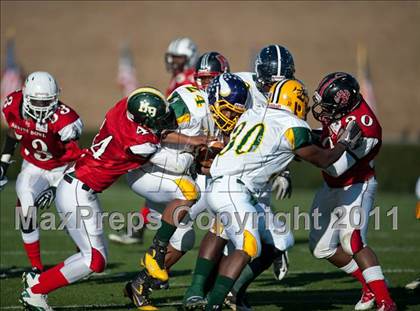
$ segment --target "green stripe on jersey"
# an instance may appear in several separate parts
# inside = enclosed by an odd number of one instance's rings
[[[187,122],[189,122],[190,118],[190,112],[187,105],[185,103],[181,96],[176,92],[174,92],[168,99],[168,101],[172,109],[174,110],[178,123]]]
[[[295,150],[306,146],[312,144],[312,140],[311,133],[310,129],[309,129],[305,127],[294,127],[287,130],[286,129],[285,136],[286,138],[289,142],[291,146],[292,150]]]

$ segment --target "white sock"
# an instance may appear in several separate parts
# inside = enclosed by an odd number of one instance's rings
[[[39,240],[40,235],[39,228],[36,228],[35,230],[29,233],[25,233],[21,231],[21,235],[24,243],[26,244],[30,244],[35,242]]]
[[[378,280],[384,280],[384,276],[382,272],[382,270],[380,266],[373,266],[366,269],[362,272],[363,276],[367,283]]]
[[[348,264],[342,267],[340,267],[341,270],[348,274],[352,274],[354,272],[359,268],[357,264],[353,258]]]

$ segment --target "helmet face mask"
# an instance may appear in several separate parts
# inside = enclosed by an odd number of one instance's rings
[[[26,80],[22,90],[23,98],[23,102],[22,106],[24,114],[35,120],[38,123],[45,123],[55,112],[58,106],[59,88],[53,76],[46,72],[34,72],[29,75]]]
[[[309,104],[309,99],[306,88],[300,81],[292,79],[286,79],[273,84],[269,93],[268,107],[274,109],[281,109],[286,110],[292,113],[301,119],[306,120],[309,109],[308,102]]]
[[[237,122],[241,115],[245,112],[245,108],[238,105],[233,104],[225,100],[217,100],[210,108],[214,122],[221,131],[228,134],[233,130]]]
[[[186,56],[184,55],[176,55],[168,53],[166,53],[165,56],[165,62],[167,71],[174,73],[179,73],[183,71],[186,66],[188,61]]]
[[[197,85],[200,90],[207,90],[208,87],[212,80],[219,75],[221,74],[217,72],[199,72],[195,74],[195,80]]]
[[[286,47],[278,45],[269,45],[262,49],[257,56],[255,63],[256,83],[257,87],[266,97],[272,85],[277,82],[286,79],[293,79],[295,70],[293,57]]]
[[[349,74],[342,72],[336,72],[328,75],[321,81],[317,89],[314,93],[313,98],[314,105],[312,107],[312,113],[315,119],[324,123],[329,123],[337,121],[354,109],[360,102],[359,84],[355,78]]]
[[[229,64],[227,60],[224,56],[217,52],[209,52],[200,56],[196,64],[195,68],[196,72],[194,77],[197,85],[200,90],[206,90],[213,79],[223,73],[230,72],[230,68]]]
[[[214,79],[211,83],[208,89],[210,110],[213,119],[217,127],[226,134],[229,134],[234,128],[241,115],[245,112],[248,95],[248,88],[244,81],[237,76],[229,73],[225,73]]]
[[[183,71],[187,68],[193,67],[197,59],[197,47],[195,43],[189,38],[184,37],[182,38],[178,38],[172,41],[169,45],[167,51],[165,55],[165,63],[167,71],[171,72],[175,75]]]

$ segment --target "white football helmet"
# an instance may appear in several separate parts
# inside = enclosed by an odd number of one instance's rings
[[[186,61],[184,67],[194,67],[198,57],[197,45],[189,38],[185,37],[181,37],[174,40],[169,44],[167,51],[165,55],[165,61],[168,72],[169,71],[173,70],[173,56],[186,56]]]
[[[60,91],[57,83],[54,77],[50,73],[38,71],[40,72],[34,72],[29,75],[26,80],[22,90],[23,94],[23,112],[28,116],[34,119],[38,123],[45,123],[54,113],[58,106],[58,99]]]

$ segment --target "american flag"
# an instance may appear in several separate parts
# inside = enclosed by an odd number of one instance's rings
[[[358,79],[360,83],[360,91],[366,101],[373,111],[376,112],[377,108],[375,95],[371,78],[369,62],[368,57],[367,50],[365,46],[359,43],[357,51],[358,75]]]
[[[124,44],[121,49],[120,53],[118,70],[118,74],[117,81],[120,86],[124,96],[127,96],[138,87],[138,82],[136,76],[136,69],[135,69],[133,56],[129,47],[128,44]]]
[[[6,62],[4,72],[2,73],[1,84],[1,102],[3,103],[7,95],[21,88],[22,86],[22,78],[21,71],[15,60],[15,42],[13,37],[7,40],[6,45]]]

